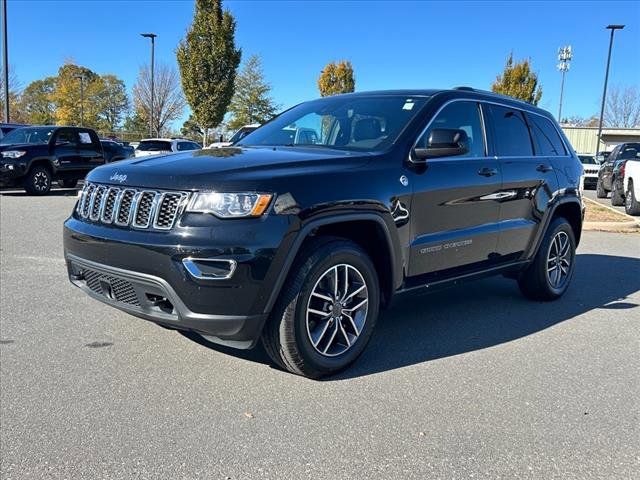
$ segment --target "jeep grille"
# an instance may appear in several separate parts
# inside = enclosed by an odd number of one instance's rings
[[[91,183],[86,183],[82,191],[75,211],[81,218],[95,222],[139,229],[148,229],[169,230],[174,226],[177,218],[185,206],[188,196],[187,192],[160,191],[154,190],[115,187]]]

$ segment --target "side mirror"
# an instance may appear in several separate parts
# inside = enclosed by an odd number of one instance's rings
[[[414,148],[412,152],[412,160],[424,161],[430,158],[453,156],[462,155],[469,152],[469,140],[465,131],[460,129],[435,129],[430,132],[426,148]]]

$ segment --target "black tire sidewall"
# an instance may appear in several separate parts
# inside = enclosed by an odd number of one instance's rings
[[[30,172],[26,180],[27,183],[25,188],[30,194],[39,195],[43,195],[47,194],[50,190],[52,185],[52,176],[50,172],[47,168],[41,167],[34,167]],[[37,189],[36,186],[35,179],[38,173],[44,173],[47,177],[47,186],[46,190],[42,191]]]
[[[314,264],[309,271],[303,283],[297,300],[293,318],[294,323],[293,327],[296,343],[300,354],[313,369],[327,373],[336,372],[344,368],[354,361],[362,352],[366,346],[372,334],[379,311],[380,296],[379,283],[373,264],[366,254],[358,248],[345,243],[322,260]],[[354,345],[345,352],[335,357],[326,357],[317,352],[312,345],[307,333],[306,324],[306,310],[310,295],[318,279],[332,266],[342,263],[352,265],[361,273],[366,283],[369,297],[369,306],[364,328]]]

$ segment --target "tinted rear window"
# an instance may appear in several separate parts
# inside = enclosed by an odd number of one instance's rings
[[[171,151],[171,142],[165,141],[151,140],[149,141],[141,141],[137,149],[141,151]]]
[[[566,155],[566,151],[558,133],[551,121],[538,115],[531,114],[527,114],[527,119],[530,125],[536,151],[536,155],[543,156],[561,156]]]
[[[519,110],[493,105],[485,105],[490,113],[493,125],[495,145],[497,155],[502,156],[533,156],[531,140],[528,127],[522,114]]]

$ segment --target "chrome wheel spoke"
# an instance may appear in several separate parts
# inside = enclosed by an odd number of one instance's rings
[[[348,294],[343,300],[344,304],[348,302],[354,297],[366,289],[366,285],[362,285],[354,291]]]
[[[356,337],[359,336],[360,332],[354,320],[350,315],[344,314],[345,318],[346,317],[354,331]]]
[[[313,293],[312,291],[312,296],[319,298],[328,302],[333,302],[333,298],[329,296],[322,294],[316,291],[314,291]]]
[[[336,335],[338,331],[338,326],[336,321],[334,324],[334,328],[330,338],[322,352],[322,353],[326,354],[328,350],[334,342]]]
[[[330,320],[326,320],[323,327],[319,330],[321,330],[318,335],[315,335],[316,338],[314,340],[314,335],[311,336],[311,340],[314,347],[317,347],[318,345],[324,337],[328,329],[330,324]]]
[[[344,308],[344,310],[348,312],[352,312],[356,311],[363,306],[368,303],[368,298],[365,298],[359,303],[355,306],[354,307]]]
[[[339,326],[339,328],[343,336],[347,343],[347,347],[350,347],[351,345],[351,340],[350,340],[348,335],[343,326],[340,322],[337,322]]]
[[[564,286],[569,276],[571,269],[571,264],[573,256],[570,239],[566,232],[560,230],[553,239],[549,247],[547,258],[547,277],[550,285],[554,288],[560,288]]]
[[[318,315],[324,318],[328,318],[330,316],[330,312],[327,312],[314,309],[310,308],[307,309],[308,312],[313,314]]]

